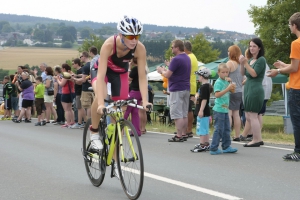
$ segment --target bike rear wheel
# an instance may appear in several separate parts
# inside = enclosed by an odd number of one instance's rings
[[[99,127],[99,131],[100,139],[103,144],[103,150],[99,151],[92,150],[90,147],[91,143],[90,136],[90,132],[89,128],[91,124],[91,119],[88,119],[85,125],[83,133],[83,150],[82,148],[84,158],[84,162],[86,170],[86,171],[91,182],[94,186],[99,187],[102,183],[104,179],[105,175],[106,167],[106,154],[105,149],[107,148],[103,140],[103,135],[104,131],[102,131],[100,125]]]
[[[126,161],[122,160],[122,155],[120,143],[120,138],[117,139],[117,144],[116,148],[117,152],[117,164],[121,183],[124,191],[129,199],[137,199],[140,195],[142,191],[143,186],[144,174],[144,168],[142,150],[139,138],[135,129],[131,122],[125,120],[120,122],[121,128],[122,144],[124,151],[124,157]],[[132,146],[134,150],[136,155],[136,160],[134,157],[130,144],[130,139],[132,142]],[[128,139],[126,135],[126,131],[133,135]]]

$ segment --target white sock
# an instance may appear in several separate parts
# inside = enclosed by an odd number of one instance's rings
[[[100,138],[99,133],[95,133],[91,134],[90,132],[90,139],[93,140],[99,140]]]

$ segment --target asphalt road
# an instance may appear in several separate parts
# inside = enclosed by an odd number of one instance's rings
[[[198,142],[199,138],[191,138],[185,143],[170,143],[166,141],[172,135],[149,132],[140,137],[143,149],[145,172],[144,186],[140,199],[153,200],[180,199],[205,199],[209,200],[226,199],[271,200],[283,199],[294,200],[300,199],[299,181],[300,177],[300,163],[283,161],[281,157],[286,154],[292,152],[293,146],[275,145],[267,144],[259,148],[244,148],[241,143],[233,143],[232,146],[238,148],[238,153],[211,156],[209,152],[193,153],[189,151]],[[87,176],[81,152],[82,140],[82,129],[69,129],[49,124],[44,127],[36,127],[32,124],[16,124],[10,121],[0,121],[0,200],[18,199],[23,200],[36,200],[69,199],[76,200],[87,199],[91,200],[96,199],[128,199],[123,191],[119,180],[106,176],[104,182],[99,188],[92,186]]]

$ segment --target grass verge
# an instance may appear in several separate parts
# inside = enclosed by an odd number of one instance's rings
[[[263,126],[262,133],[263,141],[267,143],[293,145],[294,143],[294,138],[293,134],[288,134],[284,133],[284,127],[283,120],[282,116],[263,116]],[[153,124],[152,125],[148,124],[146,126],[147,131],[162,132],[173,134],[174,131],[176,131],[174,126],[168,126],[158,122],[153,122]],[[210,135],[212,136],[214,129],[211,125],[210,131]],[[195,133],[195,126],[193,128],[193,133]],[[233,136],[235,132],[231,132],[231,136]],[[193,135],[196,136],[195,134]]]

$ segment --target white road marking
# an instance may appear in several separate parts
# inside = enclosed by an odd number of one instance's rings
[[[161,181],[175,185],[189,189],[204,193],[210,195],[218,197],[229,200],[236,200],[243,199],[241,198],[216,191],[215,191],[197,186],[189,184],[179,181],[178,181],[160,176],[145,172],[144,171],[144,176]]]
[[[228,200],[239,200],[243,198],[241,198],[223,193],[216,191],[208,189],[193,185],[189,184],[179,181],[171,179],[153,174],[145,172],[144,171],[144,176],[147,177],[160,181],[171,184],[175,185],[200,192],[206,194]],[[122,169],[133,173],[140,174],[140,172],[141,171],[126,167],[124,167],[122,165]]]

